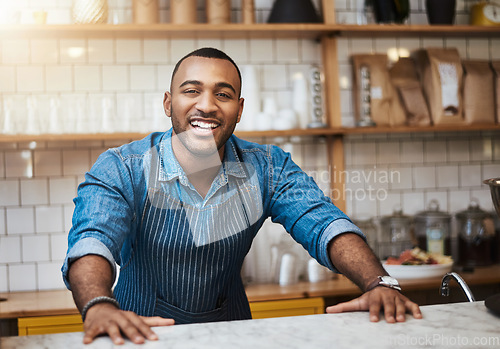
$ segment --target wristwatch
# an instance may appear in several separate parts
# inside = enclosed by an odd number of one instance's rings
[[[386,276],[378,276],[377,279],[370,283],[365,292],[367,292],[378,286],[382,286],[394,289],[401,291],[401,288],[398,281],[394,278],[390,276],[384,275]]]

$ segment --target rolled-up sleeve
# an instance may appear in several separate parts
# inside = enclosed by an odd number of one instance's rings
[[[87,237],[77,241],[73,246],[68,252],[64,261],[62,269],[63,279],[65,284],[68,289],[71,289],[69,282],[68,276],[69,266],[72,262],[82,257],[90,254],[102,256],[104,258],[109,262],[112,268],[113,276],[112,274],[113,281],[116,277],[116,263],[114,258],[111,252],[105,244],[99,240],[95,238],[91,237]]]
[[[358,227],[350,221],[346,219],[337,219],[329,224],[325,230],[321,234],[319,242],[320,245],[318,257],[318,261],[322,264],[328,267],[329,269],[338,273],[338,271],[332,263],[330,259],[329,252],[329,243],[336,237],[342,234],[347,233],[353,233],[357,234],[361,237],[366,241],[366,237]]]
[[[90,171],[85,174],[85,181],[79,185],[77,197],[74,199],[75,207],[72,220],[72,227],[68,236],[68,251],[61,270],[65,284],[69,289],[68,274],[71,263],[81,257],[92,254],[101,256],[108,260],[113,270],[113,280],[116,274],[116,264],[120,264],[131,254],[128,247],[134,231],[135,213],[135,199],[133,182],[130,169],[124,160],[116,150],[112,149],[102,153]]]

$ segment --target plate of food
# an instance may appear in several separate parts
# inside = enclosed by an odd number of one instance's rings
[[[453,262],[451,256],[439,255],[441,254],[428,253],[418,248],[415,248],[410,250],[406,250],[401,253],[399,257],[389,257],[387,260],[383,261],[383,266],[388,273],[393,277],[397,279],[415,279],[424,278],[441,277],[452,270]]]

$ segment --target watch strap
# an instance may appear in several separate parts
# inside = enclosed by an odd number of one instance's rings
[[[368,285],[365,291],[366,292],[370,291],[375,288],[375,287],[380,286],[380,282],[381,280],[379,276],[377,276],[377,278]]]
[[[394,289],[400,291],[401,291],[400,285],[398,288],[397,288],[383,282],[382,277],[383,276],[377,276],[377,278],[368,285],[365,291],[366,292],[370,291],[376,287],[381,286]]]

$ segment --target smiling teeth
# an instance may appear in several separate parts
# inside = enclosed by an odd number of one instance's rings
[[[218,127],[218,125],[214,123],[210,123],[199,121],[195,121],[191,122],[191,125],[194,126],[207,129],[213,129],[217,127]]]

